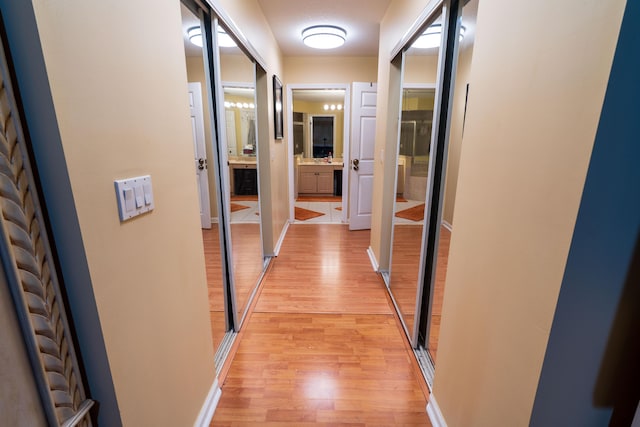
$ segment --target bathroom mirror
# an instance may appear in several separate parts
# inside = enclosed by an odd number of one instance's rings
[[[292,91],[293,119],[294,154],[302,159],[325,158],[331,153],[333,158],[342,158],[344,143],[343,129],[344,125],[344,107],[345,91],[337,89],[296,89]]]
[[[238,47],[238,43],[224,26],[218,25],[219,60],[222,91],[223,95],[220,120],[221,144],[225,148],[222,172],[227,183],[225,187],[229,222],[232,269],[232,289],[235,311],[235,330],[239,329],[253,294],[259,282],[264,269],[264,259],[261,232],[261,218],[259,194],[259,145],[257,137],[256,78],[256,64],[245,52]]]
[[[389,287],[408,336],[413,337],[417,304],[420,295],[421,279],[421,251],[425,222],[425,213],[428,178],[430,174],[430,155],[432,142],[435,92],[439,52],[439,44],[434,42],[430,47],[419,48],[409,47],[403,53],[401,108],[399,130],[396,185],[392,234],[391,259],[389,273]],[[442,19],[439,15],[428,24],[436,24]]]

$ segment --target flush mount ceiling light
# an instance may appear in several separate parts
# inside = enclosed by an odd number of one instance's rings
[[[219,27],[218,30],[218,40],[219,46],[224,47],[235,47],[237,46],[235,42],[226,32],[223,28]]]
[[[435,48],[440,47],[442,34],[442,26],[438,23],[430,26],[425,30],[423,34],[419,36],[417,40],[413,43],[411,47],[420,49],[424,49]],[[462,42],[466,30],[465,26],[460,25],[459,41]]]
[[[192,27],[188,29],[187,34],[189,41],[193,44],[199,47],[203,47],[203,42],[201,28],[198,26],[194,27]]]
[[[306,28],[302,32],[302,36],[304,44],[312,48],[319,49],[333,49],[341,46],[345,43],[346,37],[346,31],[340,27],[327,25],[319,25]]]
[[[189,41],[193,44],[199,47],[203,47],[203,41],[201,29],[199,26],[188,28],[187,34]],[[225,31],[225,30],[220,27],[218,29],[218,42],[221,47],[234,47],[237,45],[234,41]]]

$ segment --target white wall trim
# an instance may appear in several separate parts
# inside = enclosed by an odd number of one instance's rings
[[[216,377],[202,407],[194,424],[194,427],[208,427],[212,421],[214,413],[221,396],[222,391],[218,385],[218,381],[217,377]]]
[[[371,247],[369,246],[367,249],[367,253],[369,257],[370,261],[374,271],[378,273],[379,272],[379,265],[374,253]]]
[[[448,230],[451,232],[452,232],[452,225],[448,222],[446,220],[442,220],[441,224]]]
[[[445,420],[436,401],[435,397],[432,392],[429,398],[426,409],[428,415],[430,420],[433,427],[448,427]]]
[[[279,238],[275,246],[274,250],[274,254],[276,257],[278,256],[283,242],[289,227],[290,223],[289,221],[286,221]]]
[[[220,223],[219,222],[219,218],[217,217],[212,217],[211,219],[211,223],[214,224]]]

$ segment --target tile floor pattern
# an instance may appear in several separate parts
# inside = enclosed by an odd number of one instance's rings
[[[231,223],[259,223],[260,221],[258,201],[249,201],[243,200],[241,201],[236,201],[232,202],[239,205],[243,205],[249,208],[236,211],[231,213]]]
[[[300,221],[296,220],[295,223],[316,224],[338,224],[342,223],[342,211],[335,209],[342,206],[342,202],[318,202],[296,201],[295,206],[301,208],[318,212],[323,213],[324,215],[304,221]]]
[[[403,210],[411,208],[425,202],[424,201],[408,200],[405,202],[396,202],[395,208],[395,212],[399,212]],[[394,216],[394,224],[411,224],[416,225],[418,222],[407,219]]]
[[[342,202],[322,202],[296,201],[294,206],[318,212],[325,214],[324,215],[304,221],[300,221],[296,220],[295,223],[318,224],[341,224],[343,218],[342,211],[335,208],[342,207]],[[231,223],[257,223],[260,221],[259,210],[257,201],[235,201],[235,203],[248,206],[248,208],[231,213]],[[395,208],[395,212],[410,208],[425,202],[422,201],[408,200],[404,202],[396,202]],[[395,224],[416,224],[416,222],[404,218],[394,217]]]

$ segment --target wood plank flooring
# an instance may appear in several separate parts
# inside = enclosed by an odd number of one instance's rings
[[[372,270],[366,251],[369,241],[369,231],[349,232],[346,225],[326,225],[292,224],[289,229],[280,253],[267,274],[258,300],[245,326],[237,351],[223,380],[221,398],[211,425],[218,426],[395,425],[430,425],[425,409],[427,400],[423,378],[412,360],[387,297],[382,279]]]
[[[417,279],[420,261],[420,250],[422,238],[422,223],[413,225],[404,225],[396,226],[394,230],[394,242],[392,258],[392,265],[390,278],[392,292],[409,330],[413,329],[414,316],[418,283]],[[451,235],[451,231],[441,226],[434,290],[431,320],[431,328],[429,332],[428,351],[434,363],[436,362],[441,317]]]

